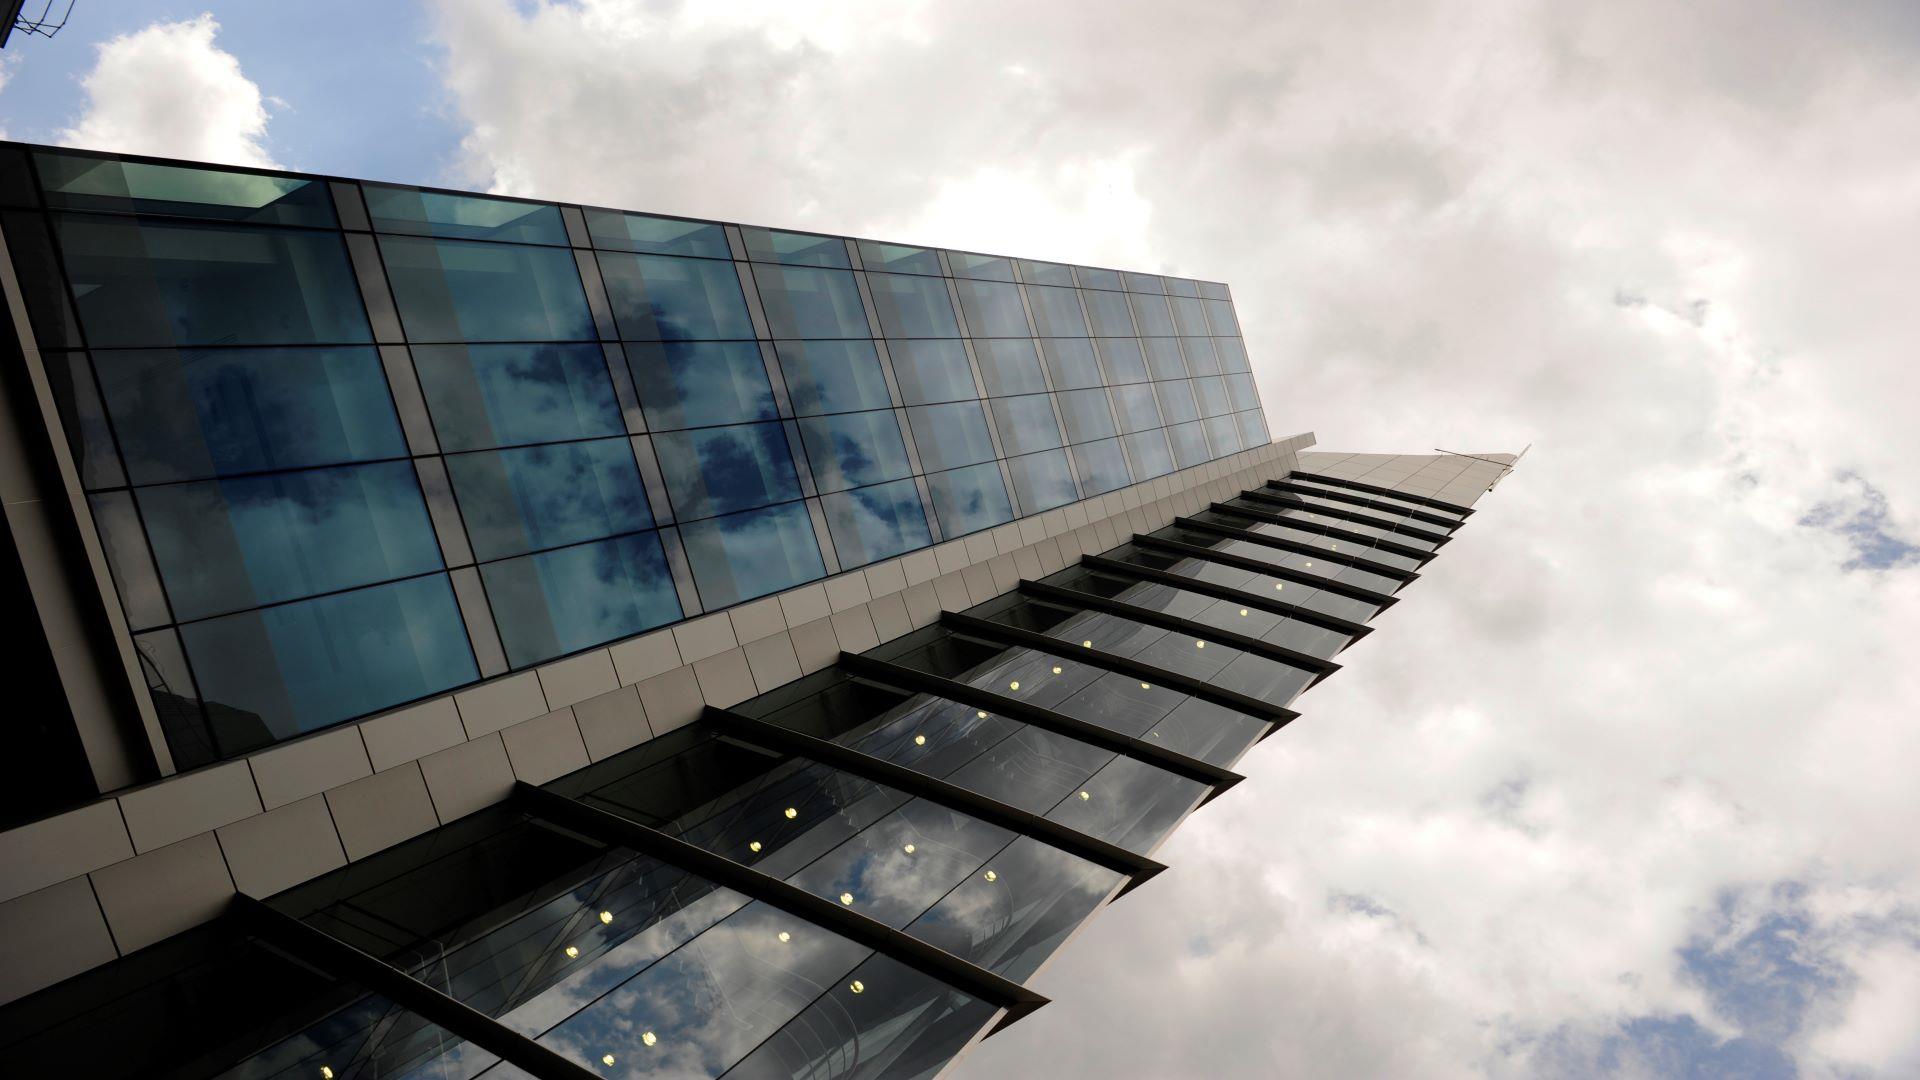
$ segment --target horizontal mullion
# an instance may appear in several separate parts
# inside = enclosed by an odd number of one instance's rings
[[[1269,534],[1264,534],[1273,546],[1312,558],[1319,559],[1393,578],[1405,584],[1417,580],[1420,575],[1414,571],[1406,570],[1342,552],[1319,548],[1312,545]],[[1292,520],[1280,515],[1214,501],[1207,508],[1213,512],[1248,518],[1258,522],[1284,527],[1293,527]]]
[[[1154,567],[1146,566],[1102,555],[1086,555],[1079,561],[1086,567],[1122,576],[1128,576],[1196,593],[1229,603],[1237,604],[1284,618],[1343,632],[1353,623],[1337,627],[1326,626],[1326,619],[1313,617],[1298,606],[1284,601],[1271,600],[1262,595]],[[1327,659],[1328,673],[1339,668],[1338,663]],[[1360,626],[1360,633],[1370,632],[1370,628]],[[1136,535],[1135,540],[1152,539]]]
[[[1316,682],[1340,668],[1340,664],[1238,633],[1221,629],[1160,611],[1078,590],[1023,580],[1018,587],[1023,593],[1107,613],[1196,638],[1207,640],[1310,673]]]
[[[958,612],[946,611],[941,614],[942,624],[955,631],[1078,661],[1167,687],[1200,699],[1271,722],[1274,730],[1299,716],[1294,710],[1105,650],[1089,648],[1070,649],[1066,641]],[[1370,632],[1370,628],[1360,627],[1361,632]]]
[[[1428,497],[1415,495],[1355,481],[1339,479],[1311,472],[1295,469],[1290,474],[1325,484],[1352,489],[1415,505],[1429,507],[1470,517],[1475,512],[1472,508]]]
[[[1239,774],[1118,732],[1102,726],[945,677],[856,654],[842,652],[838,664],[844,672],[877,682],[940,697],[993,713],[1159,767],[1208,786],[1232,786],[1244,778]]]
[[[1423,565],[1434,558],[1438,552],[1406,546],[1387,537],[1372,535],[1316,520],[1305,520],[1280,513],[1276,510],[1267,512],[1274,513],[1277,519],[1286,523],[1287,527],[1356,544],[1364,548],[1376,550],[1416,560]],[[1312,508],[1280,499],[1262,495],[1256,491],[1243,491],[1238,498],[1280,508],[1303,509],[1309,514],[1317,513]]]
[[[301,960],[365,988],[543,1080],[590,1080],[596,1073],[441,991],[330,935],[243,893],[235,895],[231,909],[253,932]]]
[[[1165,865],[1029,812],[935,777],[854,749],[735,712],[707,706],[702,717],[716,732],[765,748],[805,758],[970,815],[994,825],[1042,842],[1130,877],[1129,889],[1166,869]]]
[[[1384,607],[1397,603],[1398,597],[1370,589],[1293,569],[1248,559],[1247,563],[1266,567],[1264,573]],[[1256,531],[1198,521],[1190,517],[1175,517],[1173,524],[1182,528],[1238,540],[1292,553],[1300,545],[1288,545],[1276,538]]]
[[[1242,491],[1242,497],[1277,506],[1300,510],[1338,520],[1371,527],[1402,536],[1412,537],[1436,545],[1436,549],[1452,540],[1449,535],[1439,532],[1431,532],[1408,525],[1406,519],[1378,517],[1352,510],[1331,508],[1307,502],[1290,492],[1263,487]]]
[[[514,797],[525,811],[606,843],[627,847],[779,909],[921,971],[943,983],[1008,1010],[1008,1023],[1046,1003],[1047,999],[1017,983],[968,962],[876,920],[765,873],[645,825],[522,781],[515,781]]]
[[[1213,549],[1148,535],[1136,534],[1132,539],[1137,546],[1218,564],[1309,585],[1320,581],[1312,576],[1295,572],[1279,573],[1281,569],[1260,561]],[[1373,632],[1371,626],[1288,602],[1269,600],[1269,609],[1279,613],[1284,607],[1289,617],[1344,634],[1356,640]],[[1188,526],[1198,531],[1201,526]]]
[[[1376,499],[1368,498],[1356,492],[1332,490],[1291,482],[1286,478],[1267,481],[1265,486],[1276,490],[1321,498],[1381,513],[1393,514],[1404,519],[1444,528],[1450,533],[1460,525],[1460,521],[1441,517],[1409,507],[1384,503]]]

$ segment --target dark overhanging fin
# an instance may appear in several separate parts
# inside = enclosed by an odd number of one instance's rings
[[[1271,564],[1258,563],[1266,568],[1263,572],[1288,581],[1303,584],[1385,608],[1399,602],[1397,597],[1362,587]],[[1256,544],[1270,548],[1297,553],[1263,533],[1205,522],[1188,517],[1177,517],[1173,523],[1181,528]]]
[[[1320,548],[1281,537],[1256,532],[1269,546],[1301,555],[1363,570],[1400,581],[1403,585],[1418,579],[1420,573],[1391,566],[1348,553]],[[1293,521],[1276,514],[1215,502],[1207,508],[1214,513],[1245,518],[1259,522],[1287,527],[1293,527]]]
[[[1196,593],[1289,619],[1340,631],[1345,628],[1326,626],[1324,620],[1301,617],[1298,605],[1270,599],[1262,595],[1154,567],[1146,566],[1103,555],[1086,555],[1079,560],[1082,566],[1118,576],[1132,577]],[[1135,542],[1148,538],[1136,536]]]
[[[1467,516],[1474,514],[1473,508],[1444,501],[1350,480],[1339,479],[1321,474],[1295,469],[1289,475],[1311,480],[1321,484],[1343,487],[1416,505],[1428,507]]]
[[[1328,489],[1292,482],[1284,478],[1267,481],[1263,486],[1273,490],[1319,498],[1415,520],[1445,529],[1451,534],[1462,522],[1421,511],[1409,506],[1386,503],[1351,491]]]
[[[1438,552],[1406,546],[1386,537],[1371,536],[1317,520],[1306,520],[1277,513],[1264,507],[1303,509],[1312,514],[1319,513],[1313,508],[1266,495],[1254,490],[1244,490],[1236,498],[1264,504],[1259,507],[1220,504],[1222,512],[1239,513],[1259,517],[1298,531],[1323,536],[1353,544],[1367,550],[1375,550],[1417,560],[1423,564],[1432,560]]]
[[[1253,559],[1214,549],[1148,535],[1136,535],[1132,540],[1137,546],[1227,566],[1312,587],[1323,580]],[[1284,601],[1269,602],[1290,609],[1289,617],[1347,635],[1356,640],[1371,633],[1371,626]],[[1352,598],[1351,594],[1337,590],[1328,590]],[[1388,606],[1395,598],[1387,597],[1384,606]]]
[[[1303,511],[1331,519],[1369,527],[1434,544],[1436,551],[1423,553],[1429,556],[1437,554],[1437,550],[1451,541],[1452,537],[1444,533],[1429,531],[1411,526],[1403,519],[1377,517],[1354,510],[1336,509],[1308,502],[1292,493],[1261,487],[1241,491],[1240,497],[1264,504]]]

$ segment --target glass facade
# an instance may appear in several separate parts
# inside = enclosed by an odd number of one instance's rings
[[[1229,454],[1268,438],[1224,285],[416,187],[146,161],[36,147],[5,147],[0,217],[130,626],[148,666],[167,669],[177,764],[191,766],[874,562]]]

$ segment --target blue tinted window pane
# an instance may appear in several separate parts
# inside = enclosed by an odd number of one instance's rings
[[[1219,359],[1214,351],[1213,338],[1181,338],[1181,346],[1190,372],[1197,377],[1217,374],[1221,370]]]
[[[1196,298],[1181,296],[1169,297],[1174,321],[1178,334],[1185,336],[1204,336],[1210,333],[1205,314],[1203,302]]]
[[[801,497],[783,427],[778,422],[654,434],[653,443],[676,515],[682,520],[720,514]]]
[[[974,337],[1029,337],[1031,332],[1027,322],[1018,287],[1010,283],[964,280],[955,282],[970,335]]]
[[[1222,299],[1208,299],[1202,302],[1206,303],[1210,329],[1215,336],[1240,336],[1241,332],[1232,302]]]
[[[1012,519],[1013,513],[1000,470],[995,463],[989,463],[928,475],[926,479],[943,533],[949,539],[996,525]]]
[[[476,559],[483,561],[649,528],[652,521],[630,443],[625,437],[453,455],[445,460]]]
[[[1030,285],[1026,291],[1039,334],[1044,337],[1086,337],[1090,332],[1081,308],[1077,292],[1069,289]]]
[[[1176,467],[1184,469],[1207,461],[1211,459],[1204,431],[1199,421],[1170,426],[1167,431],[1174,452]]]
[[[848,569],[929,545],[931,538],[916,485],[908,478],[877,486],[830,494],[822,498],[822,506],[841,566]]]
[[[1169,277],[1163,279],[1168,296],[1193,297],[1199,297],[1198,284],[1192,280]]]
[[[808,418],[799,422],[811,470],[818,490],[823,493],[872,484],[907,476],[911,471],[895,413],[891,409]]]
[[[870,273],[867,278],[877,312],[886,336],[910,338],[958,337],[959,329],[944,279],[918,276]]]
[[[338,234],[257,227],[169,223],[57,215],[56,231],[84,330],[93,348],[210,345],[332,344],[370,341],[371,333],[343,242]]]
[[[1119,417],[1120,429],[1124,432],[1136,432],[1162,425],[1152,389],[1149,385],[1130,385],[1116,388],[1112,391],[1113,402]]]
[[[704,607],[713,610],[823,577],[824,568],[809,514],[802,503],[792,504],[681,525],[680,531]]]
[[[1164,422],[1169,425],[1181,424],[1198,418],[1199,414],[1190,383],[1185,379],[1153,384]]]
[[[403,461],[143,488],[137,498],[177,618],[184,620],[425,572],[443,565],[411,463]]]
[[[976,399],[980,395],[965,348],[959,340],[889,340],[887,344],[894,373],[904,402],[909,405]]]
[[[1144,338],[1140,340],[1147,356],[1148,366],[1153,378],[1159,380],[1187,378],[1188,372],[1177,338]]]
[[[503,344],[466,346],[415,346],[411,352],[442,450],[453,451],[583,438],[624,433],[624,424],[600,347],[592,344]]]
[[[1081,339],[1047,339],[1040,342],[1055,390],[1064,390],[1101,386],[1104,381],[1092,341]]]
[[[1019,498],[1022,515],[1029,515],[1076,500],[1080,497],[1075,488],[1067,452],[1063,449],[1009,459],[1007,463]]]
[[[994,452],[980,404],[976,402],[959,402],[951,404],[918,407],[908,410],[917,451],[924,471],[932,472],[993,459]]]
[[[1105,337],[1137,337],[1125,294],[1119,293],[1083,290],[1081,294],[1095,335]]]
[[[444,573],[183,626],[181,631],[221,753],[229,755],[445,690],[477,679],[477,673],[450,584]]]
[[[128,162],[43,151],[33,154],[48,205],[52,207],[222,219],[239,222],[330,227],[337,223],[325,182],[214,169]]]
[[[1120,441],[1116,438],[1078,446],[1073,449],[1074,458],[1079,467],[1084,497],[1090,497],[1122,487],[1132,482]]]
[[[1140,335],[1144,337],[1153,336],[1173,336],[1177,333],[1165,296],[1136,293],[1128,297]]]
[[[1250,364],[1243,342],[1236,338],[1214,338],[1212,343],[1220,362],[1221,370],[1225,372],[1250,372]]]
[[[1123,280],[1128,291],[1139,293],[1161,294],[1165,292],[1164,284],[1161,278],[1156,275],[1152,275],[1132,272],[1123,272]]]
[[[1072,267],[1061,264],[1041,262],[1029,260],[1018,260],[1023,281],[1028,283],[1050,286],[1073,287],[1075,283]]]
[[[1034,342],[1025,338],[976,339],[973,344],[980,371],[990,396],[997,396],[1043,392],[1047,388]]]
[[[1111,270],[1083,267],[1074,267],[1080,285],[1086,289],[1118,291],[1123,288],[1120,274]]]
[[[730,252],[722,226],[713,223],[592,209],[586,209],[584,213],[595,248],[722,259],[730,259]]]
[[[95,355],[102,395],[116,429],[131,482],[145,484],[247,472],[400,457],[407,454],[377,352],[372,347],[103,351]]]
[[[369,183],[361,186],[374,229],[381,231],[462,239],[479,239],[565,246],[569,242],[557,206],[472,195],[443,194],[406,187]]]
[[[650,429],[661,430],[776,419],[777,412],[762,353],[754,341],[735,342],[631,344],[626,349],[628,362]]]
[[[1220,376],[1192,379],[1192,384],[1197,396],[1202,416],[1207,417],[1217,416],[1231,410],[1224,381]]]
[[[1123,440],[1136,477],[1140,480],[1151,479],[1173,471],[1174,465],[1170,446],[1163,430],[1149,430],[1124,436]]]
[[[923,248],[861,240],[858,244],[862,262],[866,270],[918,274],[939,276],[942,272],[937,252]]]
[[[648,532],[488,564],[481,568],[489,600],[510,666],[520,667],[637,633],[679,619],[682,613],[658,536]]]
[[[1011,456],[1061,446],[1063,441],[1050,396],[1045,394],[993,399],[992,405],[996,427],[1000,434],[1005,452]]]
[[[597,257],[622,338],[645,341],[751,339],[755,335],[733,263],[655,255],[601,253]]]
[[[1205,299],[1216,300],[1230,300],[1229,289],[1223,284],[1203,281],[1198,283],[1199,295]]]
[[[1010,282],[1014,280],[1011,260],[1001,257],[953,251],[948,251],[949,264],[955,277]]]
[[[1267,432],[1262,413],[1258,409],[1234,414],[1238,428],[1242,447],[1247,448],[1264,445],[1270,441]]]
[[[893,404],[874,344],[865,340],[791,341],[778,341],[775,347],[794,412],[802,416],[824,413],[844,412],[887,407]]]
[[[841,270],[760,265],[753,266],[753,274],[772,335],[777,338],[866,338],[872,336],[852,272]]]
[[[1102,360],[1107,384],[1114,385],[1145,381],[1149,378],[1145,357],[1136,338],[1109,338],[1098,341],[1098,350]]]
[[[745,226],[740,230],[749,258],[756,261],[808,266],[846,268],[850,266],[845,241],[838,237],[768,229],[763,227]]]
[[[1231,415],[1210,417],[1202,421],[1206,429],[1206,433],[1212,448],[1212,456],[1219,457],[1234,453],[1240,449],[1238,425]]]
[[[1077,443],[1093,439],[1106,438],[1117,433],[1106,391],[1100,388],[1067,392],[1056,395],[1065,425],[1069,443]]]
[[[1258,408],[1260,403],[1253,377],[1245,373],[1235,373],[1225,377],[1229,401],[1235,411]]]
[[[597,336],[573,257],[569,251],[516,245],[382,235],[379,242],[392,289],[409,340],[417,342],[594,340]]]

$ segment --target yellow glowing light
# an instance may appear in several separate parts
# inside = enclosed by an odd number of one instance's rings
[[[615,1064],[616,1060],[615,1056],[610,1053],[603,1055],[602,1060],[603,1064],[610,1067]]]
[[[855,898],[850,892],[843,892],[839,898],[843,905],[852,905]]]
[[[903,846],[903,850],[905,853],[910,855],[915,853],[916,849],[915,845],[911,843],[908,843]]]
[[[333,1080],[334,1073],[330,1066],[322,1065],[319,1070],[322,1080]]]
[[[1243,617],[1247,617],[1249,613],[1248,609],[1243,608],[1239,610],[1239,615]]]
[[[1062,673],[1062,667],[1056,666],[1052,668],[1052,673],[1057,675]]]
[[[777,937],[780,942],[785,943],[790,942],[791,936],[789,932],[785,931],[782,931],[778,933]]]
[[[566,956],[570,959],[574,959],[578,957],[579,951],[576,946],[568,946],[564,951]]]
[[[598,914],[600,921],[604,924],[611,924],[614,918],[613,913],[609,910],[604,910]]]
[[[990,869],[985,872],[984,877],[986,881],[991,882],[997,881],[997,873]]]
[[[1078,793],[1081,800],[1086,801],[1090,800],[1091,797],[1089,791],[1083,790]]]
[[[1203,640],[1196,640],[1195,647],[1203,649],[1206,645],[1206,642]]]
[[[1087,648],[1092,648],[1092,643],[1090,639],[1088,640],[1083,640],[1082,645]]]
[[[1283,590],[1285,584],[1276,582],[1274,586],[1276,591]]]
[[[917,734],[914,738],[915,745],[925,745],[926,741],[926,737],[922,734]]]
[[[798,812],[796,808],[790,807],[784,811],[785,817],[790,820],[797,818]]]
[[[977,718],[984,719],[988,717],[988,713],[984,711],[977,711]]]
[[[762,843],[756,840],[757,841],[750,841],[749,846],[750,851],[756,853],[760,852],[762,849]]]
[[[859,980],[855,980],[850,983],[849,989],[856,994],[863,993],[865,988],[863,982]]]
[[[655,1045],[657,1041],[657,1035],[651,1031],[647,1031],[642,1033],[641,1039],[644,1044],[650,1047]]]
[[[1309,568],[1313,565],[1311,561],[1305,561],[1304,566]]]
[[[1150,684],[1146,682],[1142,682],[1140,685],[1142,690],[1151,690]]]
[[[1010,681],[1010,689],[1017,691],[1020,687],[1019,681]]]

